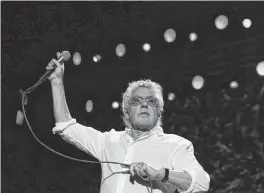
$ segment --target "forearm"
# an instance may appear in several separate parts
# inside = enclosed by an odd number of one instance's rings
[[[58,81],[54,83],[51,83],[53,100],[54,115],[56,122],[65,122],[71,120],[72,118],[69,111],[66,100],[64,88],[63,81]]]

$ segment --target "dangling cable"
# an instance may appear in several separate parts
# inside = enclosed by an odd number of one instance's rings
[[[75,161],[86,163],[103,164],[101,163],[119,164],[124,167],[130,168],[130,164],[126,164],[118,162],[108,161],[93,161],[81,159],[74,158],[70,156],[65,155],[51,148],[46,145],[40,140],[38,138],[33,131],[29,122],[26,115],[25,108],[25,98],[27,94],[28,93],[32,92],[36,87],[45,81],[46,80],[39,80],[37,83],[27,89],[26,90],[23,94],[22,99],[22,108],[25,119],[30,130],[30,131],[35,139],[43,146],[50,151],[58,155],[67,159],[69,159]],[[149,182],[151,189],[151,193],[153,193],[152,184],[151,178],[148,175]]]

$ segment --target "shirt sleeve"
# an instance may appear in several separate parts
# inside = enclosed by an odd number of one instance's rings
[[[80,124],[76,122],[76,119],[73,119],[67,122],[62,122],[56,123],[55,127],[52,130],[54,134],[59,134],[64,140],[73,145],[79,149],[91,155],[97,159],[102,161],[102,153],[104,148],[105,134],[91,127],[87,127]]]
[[[191,185],[188,190],[184,191],[183,191],[179,189],[177,190],[181,193],[187,193],[204,192],[208,191],[210,182],[210,178],[208,174],[204,171],[203,167],[199,164],[194,154],[194,150],[193,146],[191,142],[188,143],[183,145],[183,143],[180,148],[175,149],[175,150],[172,155],[172,169],[175,170],[181,171],[188,172],[192,178],[192,182]]]

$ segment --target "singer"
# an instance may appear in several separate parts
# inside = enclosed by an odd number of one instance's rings
[[[119,165],[109,164],[101,164],[102,173],[100,193],[146,193],[150,192],[150,187],[147,180],[147,176],[151,179],[154,193],[167,193],[182,192],[186,193],[205,192],[209,189],[210,177],[199,163],[194,155],[194,149],[192,143],[188,140],[177,135],[169,134],[164,133],[162,127],[162,115],[164,103],[162,93],[162,87],[157,83],[150,80],[142,80],[131,82],[123,95],[122,108],[123,114],[123,118],[126,128],[122,131],[117,131],[114,129],[108,132],[101,132],[93,128],[79,124],[75,119],[71,117],[66,101],[63,82],[64,68],[64,64],[54,59],[52,59],[45,69],[49,70],[56,66],[55,70],[49,77],[52,89],[54,112],[56,123],[53,129],[53,134],[58,134],[66,141],[72,144],[83,151],[91,155],[100,161],[116,161],[129,164],[130,168],[126,168]],[[61,55],[57,53],[58,60]]]

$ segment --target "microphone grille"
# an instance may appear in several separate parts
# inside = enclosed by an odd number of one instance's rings
[[[64,61],[68,61],[69,60],[71,56],[69,52],[67,51],[63,51],[61,54],[61,58],[62,56]]]

